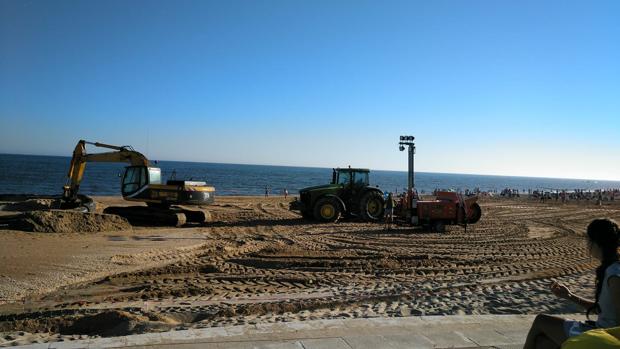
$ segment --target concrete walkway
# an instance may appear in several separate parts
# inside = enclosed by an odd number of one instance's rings
[[[321,320],[197,329],[135,335],[130,336],[27,345],[18,348],[52,349],[89,348],[118,348],[122,347],[163,349],[174,348],[189,349],[200,348],[235,349],[258,348],[287,349],[317,349],[332,348],[336,349],[419,348],[521,348],[534,317],[530,315],[470,315],[468,316],[424,316],[418,317]],[[582,319],[581,315],[569,315],[573,318]]]

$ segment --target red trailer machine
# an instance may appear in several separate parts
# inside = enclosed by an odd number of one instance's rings
[[[428,226],[438,232],[445,232],[445,225],[461,225],[466,226],[478,222],[481,217],[481,208],[477,202],[478,196],[465,196],[456,192],[442,191],[435,192],[435,200],[421,200],[415,191],[410,191],[398,199],[394,212],[397,218],[415,226]]]
[[[460,225],[465,226],[478,222],[481,217],[481,208],[477,202],[478,196],[465,196],[456,192],[442,191],[435,192],[435,200],[421,200],[415,191],[411,191],[400,197],[396,205],[394,212],[397,218],[415,226],[427,226],[438,232],[445,232],[445,225]]]

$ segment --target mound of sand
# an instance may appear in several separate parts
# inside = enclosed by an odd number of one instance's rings
[[[47,210],[53,207],[56,200],[50,199],[29,199],[24,201],[12,202],[8,203],[2,206],[2,210],[7,211],[22,211],[20,212],[28,211]]]
[[[85,316],[78,319],[68,326],[60,330],[61,333],[70,334],[80,334],[110,336],[119,336],[156,330],[169,330],[174,324],[162,321],[153,321],[145,316],[132,314],[124,311],[114,310],[110,310],[95,315]]]
[[[108,231],[130,230],[132,227],[126,219],[115,215],[92,213],[82,213],[73,211],[57,210],[51,210],[47,211],[31,211],[25,212],[11,224],[11,228],[21,230],[34,232],[55,233],[97,232]]]

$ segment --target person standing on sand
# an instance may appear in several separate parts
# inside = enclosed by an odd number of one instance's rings
[[[540,314],[536,317],[528,334],[524,349],[559,348],[564,341],[570,337],[576,336],[586,331],[596,328],[606,328],[620,326],[620,266],[618,250],[620,239],[620,229],[615,221],[608,219],[595,219],[587,226],[587,242],[590,255],[602,262],[596,270],[595,289],[595,300],[593,301],[575,295],[565,286],[556,282],[551,285],[551,291],[557,296],[571,301],[587,310],[587,315],[593,311],[598,313],[597,322],[591,321],[582,322],[545,314]]]
[[[266,185],[265,190],[265,198],[267,198],[269,194],[269,189]]]
[[[391,229],[391,225],[393,221],[394,202],[392,193],[390,192],[387,197],[385,205],[385,211],[384,216],[385,214],[385,219],[386,229],[389,230]]]
[[[287,199],[288,195],[288,191],[285,187],[283,192],[284,194],[284,198]]]

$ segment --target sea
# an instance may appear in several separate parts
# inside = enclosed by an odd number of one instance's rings
[[[168,179],[173,175],[178,179],[204,181],[216,187],[216,195],[228,196],[235,195],[264,195],[267,188],[270,195],[281,195],[285,189],[292,195],[297,194],[299,189],[309,186],[330,183],[332,168],[324,168],[236,164],[166,161],[158,161],[157,165],[162,169],[162,179]],[[482,191],[499,192],[506,188],[515,189],[521,192],[532,190],[552,191],[557,190],[590,190],[620,188],[620,181],[608,181],[485,175],[415,172],[415,186],[420,194],[429,193],[436,189],[445,189],[458,191],[473,190],[477,188]],[[0,194],[33,194],[48,195],[61,194],[66,181],[70,161],[70,157],[4,154],[0,154]],[[80,189],[80,193],[88,195],[120,195],[120,181],[126,164],[118,163],[88,163]],[[371,185],[377,186],[386,192],[402,192],[406,190],[407,182],[407,171],[388,171],[371,169],[370,178]]]

